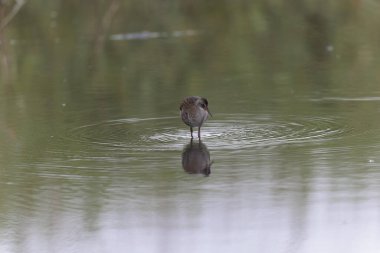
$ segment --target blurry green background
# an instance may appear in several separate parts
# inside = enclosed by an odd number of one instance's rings
[[[211,109],[217,113],[250,113],[271,111],[307,114],[317,106],[312,103],[303,103],[303,99],[330,97],[378,96],[380,92],[380,56],[379,5],[374,1],[276,1],[90,1],[27,1],[0,32],[0,99],[1,135],[2,143],[13,146],[12,138],[38,138],[37,132],[57,132],[69,122],[91,122],[139,115],[148,116],[156,115],[165,116],[177,115],[179,101],[186,95],[202,95],[212,101]],[[353,124],[377,111],[377,104],[345,104],[330,106],[339,112],[349,110],[354,111]],[[128,40],[112,40],[112,35],[142,33],[145,31],[167,33],[165,37]],[[12,11],[17,1],[2,1],[0,16],[4,20]],[[176,31],[194,31],[196,35],[176,37],[170,35]],[[2,152],[10,152],[2,158],[12,156],[13,152],[3,144]],[[379,124],[379,117],[369,117],[369,124]],[[39,138],[38,150],[44,149],[45,143]],[[316,110],[321,110],[318,103]]]
[[[1,68],[0,87],[2,128],[11,128],[16,135],[34,128],[40,121],[48,121],[50,128],[58,127],[69,118],[79,115],[90,120],[104,119],[108,113],[122,116],[158,113],[166,115],[174,111],[173,104],[178,104],[182,97],[191,94],[207,96],[217,107],[218,111],[231,113],[262,110],[273,97],[291,101],[294,97],[342,96],[379,94],[379,51],[380,34],[377,2],[371,1],[260,1],[116,1],[37,1],[26,1],[19,11],[1,32]],[[159,32],[188,31],[197,31],[195,36],[120,41],[110,40],[110,36],[117,34],[140,33],[144,31]],[[4,18],[10,13],[15,1],[2,2],[0,15]],[[293,103],[283,103],[290,110],[306,110]],[[63,103],[73,114],[62,114]]]

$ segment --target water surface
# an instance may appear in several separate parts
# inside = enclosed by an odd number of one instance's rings
[[[80,3],[63,2],[57,6],[52,3],[45,8],[37,1],[25,5],[1,34],[0,127],[0,251],[5,253],[34,252],[276,252],[377,252],[380,248],[380,120],[379,31],[378,5],[372,2],[318,5],[313,3],[288,5],[273,2],[206,4],[198,2],[175,4],[170,2],[160,4],[96,3],[89,10]],[[202,142],[191,140],[189,129],[179,119],[179,104],[186,95],[201,95],[208,98],[213,115],[202,129]],[[30,27],[31,20],[40,20],[31,34]]]

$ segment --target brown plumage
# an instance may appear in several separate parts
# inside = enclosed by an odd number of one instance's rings
[[[193,137],[193,127],[198,127],[198,137],[200,140],[200,129],[204,122],[208,119],[209,115],[212,116],[208,108],[208,102],[206,98],[204,98],[197,96],[191,96],[185,98],[180,105],[180,113],[182,121],[187,125],[190,126],[191,136],[192,139]]]

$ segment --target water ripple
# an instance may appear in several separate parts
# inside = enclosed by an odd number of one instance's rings
[[[339,118],[329,117],[318,117],[290,116],[283,118],[268,116],[247,115],[222,115],[220,119],[212,119],[206,123],[202,130],[202,138],[208,145],[214,149],[242,149],[266,146],[275,146],[287,144],[320,143],[354,134],[354,129],[343,124]],[[115,151],[120,150],[146,151],[157,150],[177,150],[182,148],[184,142],[189,141],[189,131],[183,124],[182,126],[177,117],[161,117],[157,118],[136,118],[122,119],[106,121],[95,124],[81,126],[70,130],[65,137],[72,141],[78,142],[102,150],[107,149]]]

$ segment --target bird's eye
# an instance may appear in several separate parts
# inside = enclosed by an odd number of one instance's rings
[[[205,108],[206,106],[203,102],[201,105],[202,108]]]

